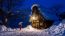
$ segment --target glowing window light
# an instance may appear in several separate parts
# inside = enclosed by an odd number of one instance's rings
[[[31,16],[31,20],[37,20],[39,18],[36,16]]]
[[[34,20],[37,18],[34,16],[31,18]]]

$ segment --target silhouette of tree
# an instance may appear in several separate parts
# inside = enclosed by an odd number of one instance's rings
[[[4,11],[1,9],[0,10],[0,17],[2,22],[1,25],[6,25],[5,22],[5,16],[6,16]]]
[[[60,14],[59,13],[59,17],[62,19],[60,20],[65,19],[65,12],[64,12]]]

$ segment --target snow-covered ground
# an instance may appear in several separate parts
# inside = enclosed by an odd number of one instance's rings
[[[30,25],[25,28],[22,28],[20,31],[19,28],[15,29],[8,28],[4,26],[0,26],[0,36],[65,36],[64,34],[65,32],[65,21],[64,19],[61,23],[60,22],[58,26],[54,25],[53,24],[50,28],[46,29],[39,30],[34,28]]]

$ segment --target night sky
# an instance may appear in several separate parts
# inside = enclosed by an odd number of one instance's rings
[[[42,10],[40,10],[43,16],[47,19],[49,19],[55,21],[59,21],[60,18],[57,16],[60,14],[64,12],[65,12],[65,0],[3,0],[3,1],[0,7],[1,8],[7,13],[7,12],[11,12],[15,14],[13,15],[21,14],[23,16],[18,16],[17,20],[15,17],[10,18],[8,22],[9,26],[11,27],[18,27],[18,23],[21,22],[23,22],[22,27],[26,27],[26,26],[30,24],[28,24],[29,22],[29,16],[31,13],[31,6],[34,4],[38,4],[40,9]],[[23,18],[24,15],[24,20]],[[8,1],[9,1],[9,2],[8,3]],[[56,9],[58,10],[55,10]],[[14,26],[14,25],[15,25],[16,26]]]

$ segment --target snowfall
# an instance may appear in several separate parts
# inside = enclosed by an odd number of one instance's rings
[[[60,25],[52,25],[50,28],[46,29],[39,30],[34,28],[30,25],[29,25],[25,28],[21,28],[21,30],[18,28],[14,29],[5,27],[4,25],[0,26],[0,36],[65,36],[65,20],[62,21],[58,24]]]

